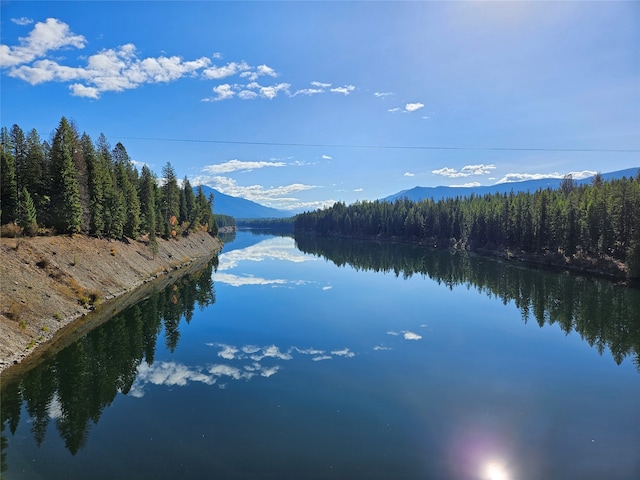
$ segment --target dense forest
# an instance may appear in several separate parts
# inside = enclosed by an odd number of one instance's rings
[[[420,242],[428,245],[452,247],[475,251],[484,250],[505,252],[509,254],[546,257],[556,263],[596,264],[600,260],[626,265],[626,276],[640,279],[640,171],[635,178],[625,178],[604,182],[599,174],[594,177],[591,184],[578,186],[570,176],[565,177],[558,190],[544,189],[531,193],[516,193],[450,198],[435,202],[431,199],[416,202],[405,199],[393,202],[377,201],[358,202],[349,206],[339,202],[329,208],[297,215],[295,223],[296,235],[338,236]]]
[[[219,214],[214,214],[214,219],[219,229],[223,229],[221,228],[226,227],[233,229],[237,228],[236,227],[236,222],[235,218],[229,215]]]
[[[270,231],[287,232],[293,232],[294,228],[294,217],[286,217],[284,218],[266,218],[242,219],[238,221],[238,227],[242,228],[259,229],[266,229]]]
[[[14,125],[10,130],[5,127],[0,130],[1,220],[3,236],[34,235],[41,233],[79,233],[118,239],[126,237],[136,239],[141,235],[147,235],[153,247],[157,235],[168,238],[198,230],[206,230],[216,236],[217,226],[213,213],[213,196],[207,198],[199,187],[195,192],[186,176],[180,183],[171,164],[167,162],[160,179],[144,164],[139,174],[122,143],[118,143],[112,149],[103,133],[95,143],[86,133],[80,135],[75,125],[63,117],[49,141],[42,141],[35,128],[25,134],[20,126]]]

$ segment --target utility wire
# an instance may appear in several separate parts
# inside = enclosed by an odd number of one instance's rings
[[[474,147],[440,146],[382,145],[356,145],[344,144],[300,143],[262,142],[221,140],[190,139],[163,138],[118,136],[115,137],[126,140],[135,140],[167,142],[207,143],[218,144],[247,145],[301,147],[344,148],[377,149],[435,150],[470,151],[522,151],[545,152],[578,152],[583,153],[587,152],[606,153],[640,153],[640,149],[610,149],[588,148],[543,148],[521,147]]]

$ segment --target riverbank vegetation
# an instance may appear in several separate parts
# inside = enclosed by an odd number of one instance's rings
[[[451,198],[435,201],[428,199],[416,202],[404,199],[393,202],[377,201],[362,201],[348,206],[340,202],[328,208],[298,215],[295,221],[295,235],[339,236],[415,242],[437,247],[443,246],[473,251],[489,251],[552,265],[566,266],[616,276],[640,279],[640,171],[636,177],[607,181],[596,175],[591,184],[578,186],[570,176],[566,176],[558,190],[544,189],[531,193],[517,193]]]
[[[155,243],[157,235],[170,238],[200,230],[205,230],[216,236],[217,226],[213,213],[213,196],[206,197],[201,189],[194,190],[186,177],[180,183],[170,162],[164,166],[161,179],[145,165],[138,171],[121,142],[112,149],[103,133],[95,143],[86,133],[80,135],[76,126],[63,117],[49,141],[42,141],[37,131],[33,129],[26,134],[20,126],[15,125],[9,130],[4,126],[0,132],[1,212],[2,236],[11,236],[59,233],[64,234],[82,233],[111,239],[134,238],[147,234],[151,245]]]

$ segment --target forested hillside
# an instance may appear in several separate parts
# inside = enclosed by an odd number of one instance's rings
[[[569,176],[564,179],[558,190],[544,189],[531,193],[517,193],[451,198],[436,201],[426,200],[415,202],[410,200],[359,202],[349,206],[339,202],[330,208],[302,214],[296,217],[295,228],[296,234],[332,235],[416,241],[434,246],[448,246],[474,250],[486,249],[557,258],[558,263],[584,260],[593,263],[602,259],[625,264],[626,275],[632,278],[640,278],[640,171],[635,178],[626,178],[604,182],[599,174],[595,176],[591,185],[577,185]]]
[[[76,126],[63,117],[49,142],[42,140],[34,128],[26,134],[20,126],[14,125],[10,130],[5,127],[0,131],[1,179],[1,220],[3,236],[32,235],[39,233],[79,233],[118,239],[125,237],[136,239],[141,235],[147,235],[153,247],[157,234],[167,238],[202,229],[217,234],[217,227],[213,213],[213,196],[207,198],[200,187],[196,193],[185,176],[181,186],[170,163],[163,168],[161,181],[146,165],[138,172],[123,145],[119,142],[112,149],[102,133],[95,143],[86,133],[79,134]]]

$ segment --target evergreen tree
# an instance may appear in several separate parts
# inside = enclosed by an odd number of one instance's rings
[[[97,155],[90,137],[86,133],[81,137],[80,144],[87,165],[88,177],[88,187],[90,199],[89,206],[89,232],[94,235],[101,236],[105,234],[105,179],[108,175],[105,164],[101,160],[101,156]]]
[[[180,197],[177,179],[174,169],[168,161],[162,172],[164,180],[164,183],[161,190],[161,204],[164,236],[168,237],[171,236],[171,232],[173,227],[172,222],[179,217]]]
[[[52,202],[53,212],[55,216],[54,225],[58,231],[66,233],[76,233],[81,230],[82,222],[82,207],[80,201],[79,187],[75,165],[71,155],[76,143],[75,135],[68,121],[63,116],[54,136],[51,152],[52,180]]]
[[[0,133],[1,146],[0,151],[0,211],[1,209],[0,222],[4,224],[12,222],[16,220],[18,202],[17,195],[17,187],[15,165],[15,159],[12,152],[10,136],[6,127],[3,127]]]
[[[32,129],[28,134],[26,139],[27,147],[26,160],[23,168],[24,170],[22,177],[23,186],[27,188],[31,195],[37,210],[42,209],[46,203],[46,193],[45,179],[46,159],[41,140],[36,130]]]
[[[116,165],[116,173],[118,186],[123,195],[126,214],[126,217],[123,232],[125,236],[136,239],[139,233],[140,219],[140,203],[137,191],[135,187],[131,182],[124,164],[119,161]]]
[[[139,190],[141,221],[141,229],[143,233],[147,233],[151,236],[156,234],[156,178],[148,167],[145,164],[142,168],[141,175],[139,182]]]
[[[183,181],[183,188],[185,203],[185,220],[190,223],[190,228],[194,228],[192,224],[195,211],[195,195],[192,187],[186,175]]]
[[[38,229],[36,209],[33,201],[26,187],[23,187],[19,194],[18,205],[19,205],[17,223],[23,230],[26,235],[32,236],[36,234]]]
[[[25,184],[25,167],[27,155],[27,145],[25,135],[21,127],[14,123],[10,131],[10,134],[12,147],[12,151],[15,163],[16,179],[17,192],[19,192]]]

